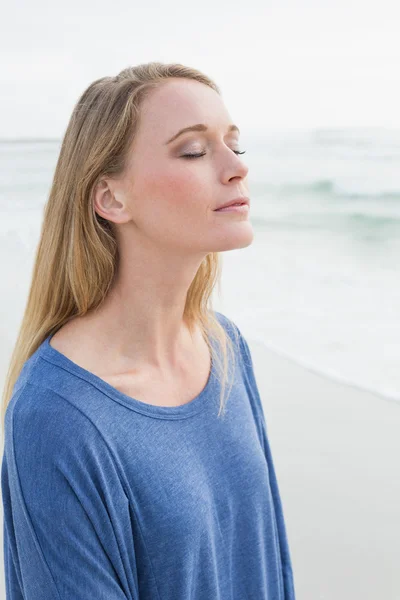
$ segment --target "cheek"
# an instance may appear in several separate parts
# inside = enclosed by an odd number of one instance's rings
[[[166,241],[191,240],[195,230],[198,231],[202,223],[207,224],[209,212],[212,207],[211,191],[204,177],[193,173],[193,169],[181,164],[172,168],[162,170],[154,168],[141,173],[140,181],[135,190],[135,198],[143,202],[139,211],[141,224],[149,235],[157,239]]]
[[[173,169],[173,171],[169,170],[165,171],[162,176],[157,179],[156,185],[157,197],[164,200],[167,205],[171,208],[175,208],[181,211],[187,208],[192,209],[207,197],[207,185],[203,178],[197,173],[193,173],[193,169],[189,168],[184,164]]]

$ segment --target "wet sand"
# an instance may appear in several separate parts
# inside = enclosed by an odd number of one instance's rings
[[[297,600],[400,600],[400,405],[373,394],[328,379],[306,369],[268,349],[258,341],[247,340],[251,349],[256,377],[265,413],[269,438],[280,488],[293,564]]]

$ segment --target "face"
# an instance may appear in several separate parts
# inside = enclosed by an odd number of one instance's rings
[[[103,215],[117,223],[123,223],[123,235],[139,235],[163,249],[181,253],[199,255],[245,247],[253,242],[253,231],[248,212],[214,212],[218,206],[241,196],[249,196],[247,182],[248,168],[236,152],[242,151],[237,130],[230,130],[232,122],[221,98],[214,90],[197,81],[174,78],[164,83],[147,97],[142,104],[139,128],[130,152],[126,169],[122,177],[110,184],[117,203],[115,212]],[[180,130],[200,123],[207,127],[207,131],[190,131],[175,137]],[[188,154],[198,154],[203,156],[189,158]]]

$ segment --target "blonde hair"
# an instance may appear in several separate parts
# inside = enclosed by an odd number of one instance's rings
[[[181,65],[151,62],[126,68],[114,77],[107,76],[94,81],[83,93],[76,104],[64,135],[45,209],[39,242],[36,251],[29,294],[19,332],[11,357],[4,386],[1,417],[3,430],[6,410],[16,382],[24,364],[49,334],[53,334],[72,318],[96,309],[104,299],[114,279],[118,265],[118,249],[113,224],[96,213],[92,199],[93,191],[100,177],[120,174],[124,170],[127,154],[138,128],[141,104],[151,91],[170,78],[186,78],[198,81],[221,93],[216,84],[198,70]],[[220,379],[222,379],[219,416],[225,407],[224,394],[230,363],[234,374],[235,354],[230,337],[216,317],[211,305],[211,295],[216,283],[221,284],[221,266],[219,253],[211,252],[203,260],[188,290],[183,316],[191,334],[197,323],[209,348]],[[210,342],[209,334],[216,340],[223,357],[222,363]],[[237,332],[234,326],[232,330],[237,340]]]

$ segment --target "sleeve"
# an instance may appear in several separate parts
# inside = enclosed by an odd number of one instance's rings
[[[5,514],[6,508],[4,508],[3,517],[3,548],[4,566],[5,584],[6,598],[14,600],[24,600],[21,589],[19,577],[16,571],[11,549],[10,538],[6,525],[6,519]],[[3,458],[2,469],[3,490],[5,490],[5,478],[7,478],[7,468],[5,460]],[[6,506],[5,502],[2,503]]]
[[[265,416],[258,387],[255,376],[252,358],[249,346],[242,333],[238,329],[241,349],[245,370],[245,375],[247,382],[247,387],[250,398],[258,423],[262,445],[268,466],[269,470],[271,491],[274,503],[282,562],[285,596],[285,600],[295,600],[294,582],[292,564],[289,547],[282,503],[275,468],[268,436]]]
[[[85,600],[91,598],[98,600],[138,600],[138,591],[134,541],[132,533],[130,507],[123,483],[110,450],[97,429],[86,416],[60,396],[51,392],[52,398],[36,398],[37,402],[17,402],[13,412],[6,413],[5,442],[2,469],[2,489],[4,512],[4,559],[7,600]]]

